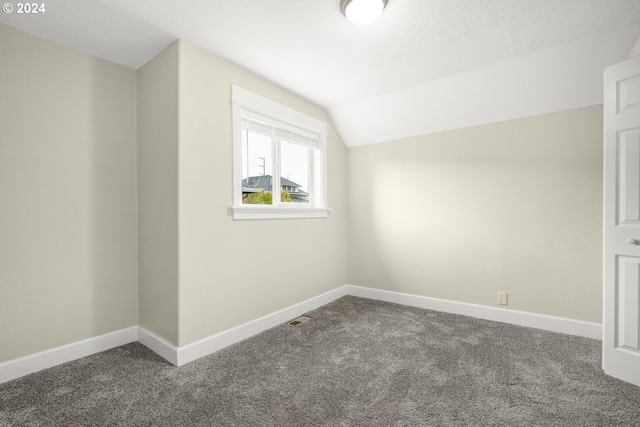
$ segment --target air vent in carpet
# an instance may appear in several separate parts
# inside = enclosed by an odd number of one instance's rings
[[[311,319],[311,317],[303,315],[289,322],[288,323],[292,325],[297,325],[305,322]]]

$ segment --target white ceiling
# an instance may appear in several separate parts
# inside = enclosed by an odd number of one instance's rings
[[[180,38],[249,69],[327,108],[333,117],[353,104],[361,103],[365,100],[396,93],[443,78],[572,42],[609,34],[625,27],[634,26],[636,38],[640,12],[640,0],[391,0],[379,21],[364,27],[351,24],[340,14],[337,0],[56,0],[46,3],[47,13],[36,15],[0,14],[0,21],[10,25],[132,68],[138,68],[175,39]]]

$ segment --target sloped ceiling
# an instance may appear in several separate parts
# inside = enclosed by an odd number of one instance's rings
[[[505,119],[504,115],[494,114],[467,122],[453,119],[459,112],[452,107],[446,117],[433,96],[448,96],[443,88],[458,84],[486,86],[499,85],[501,73],[534,55],[554,51],[540,58],[547,67],[564,68],[564,63],[545,63],[556,57],[576,62],[598,55],[607,57],[589,65],[595,69],[623,59],[639,35],[640,0],[391,0],[380,20],[368,26],[354,26],[340,14],[337,0],[57,0],[46,4],[47,12],[37,15],[1,14],[0,21],[10,25],[135,69],[141,66],[175,39],[180,38],[238,64],[325,107],[332,117],[346,145],[351,146],[393,139],[491,120]],[[397,117],[430,124],[409,127],[398,124]],[[537,75],[522,69],[521,82]],[[478,70],[483,70],[490,82],[478,81]],[[423,105],[423,96],[430,97],[431,104]],[[426,111],[425,115],[415,115],[416,109]],[[525,111],[519,115],[536,113]]]

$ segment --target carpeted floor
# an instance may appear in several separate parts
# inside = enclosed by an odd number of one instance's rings
[[[510,426],[640,426],[640,388],[603,375],[600,366],[601,345],[598,341],[358,298],[348,296],[309,313],[311,320],[296,326],[285,324],[177,369],[136,342],[0,385],[0,426]]]

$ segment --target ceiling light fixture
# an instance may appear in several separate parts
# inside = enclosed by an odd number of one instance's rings
[[[388,4],[388,0],[340,0],[340,8],[343,15],[351,22],[355,24],[362,25],[368,24],[376,20],[382,13],[384,9]]]

